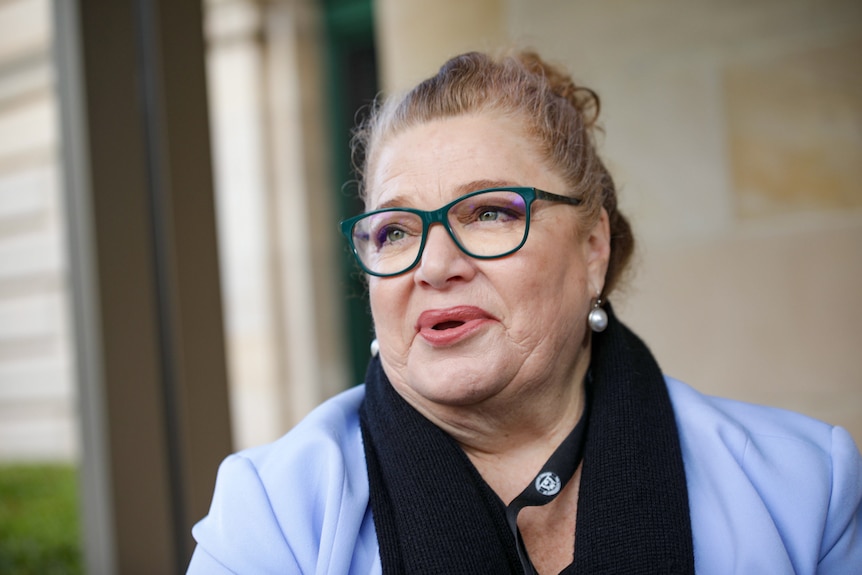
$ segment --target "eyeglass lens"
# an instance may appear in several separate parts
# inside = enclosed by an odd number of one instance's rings
[[[474,257],[491,258],[505,255],[518,248],[524,239],[527,228],[527,206],[523,197],[514,191],[496,190],[468,196],[450,206],[444,217],[448,230],[462,251]],[[370,214],[355,223],[352,232],[353,242],[358,256],[367,269],[377,274],[396,274],[408,269],[417,259],[423,243],[423,236],[426,232],[422,216],[416,212],[396,208]],[[437,221],[435,212],[424,212],[431,215],[431,222]]]

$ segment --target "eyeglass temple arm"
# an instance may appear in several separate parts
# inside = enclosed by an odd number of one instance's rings
[[[579,205],[582,203],[582,199],[573,197],[559,195],[535,188],[536,199],[565,203],[573,205]]]

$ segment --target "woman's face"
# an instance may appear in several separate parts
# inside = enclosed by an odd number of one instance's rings
[[[587,315],[593,298],[602,287],[609,253],[609,236],[605,212],[593,230],[579,230],[578,207],[538,200],[534,203],[528,241],[518,252],[496,260],[477,260],[460,251],[441,225],[432,225],[420,263],[406,273],[390,278],[369,277],[370,301],[384,369],[397,390],[413,405],[472,406],[493,398],[523,400],[554,382],[567,386],[579,365],[588,362]],[[368,210],[386,205],[432,210],[474,190],[507,185],[534,187],[562,195],[572,195],[562,178],[549,168],[518,120],[500,115],[482,114],[438,120],[410,128],[386,141],[376,153],[368,175]]]

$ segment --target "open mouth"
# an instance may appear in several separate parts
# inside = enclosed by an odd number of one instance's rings
[[[465,323],[462,321],[446,321],[434,325],[432,328],[434,330],[445,330],[455,328],[460,326]]]
[[[424,342],[434,347],[443,348],[455,345],[472,337],[476,334],[484,331],[484,327],[498,320],[482,308],[475,306],[464,305],[423,311],[419,316],[415,327],[417,332]]]
[[[417,319],[415,330],[425,342],[434,347],[448,347],[470,338],[475,334],[481,332],[485,326],[497,321],[491,314],[479,307],[475,306],[464,305],[424,310]]]

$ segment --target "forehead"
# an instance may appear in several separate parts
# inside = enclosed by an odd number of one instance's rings
[[[381,144],[370,164],[367,181],[367,210],[394,205],[430,209],[438,207],[461,195],[483,188],[516,185],[555,189],[559,188],[558,180],[549,168],[534,139],[528,136],[522,121],[511,117],[485,113],[437,120],[410,127],[392,136]]]

